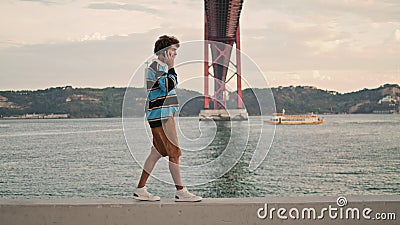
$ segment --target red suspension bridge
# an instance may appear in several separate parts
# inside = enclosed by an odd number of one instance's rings
[[[243,0],[205,0],[204,35],[205,42],[204,49],[204,109],[200,114],[200,119],[229,120],[240,120],[247,119],[247,112],[243,108],[242,99],[240,41],[240,25],[239,20],[243,4]],[[237,97],[236,109],[232,109],[228,110],[226,97],[227,91],[226,85],[234,77],[236,77]],[[210,76],[214,81],[214,92],[210,96],[209,83]],[[233,64],[234,73],[229,76],[229,66]],[[232,51],[235,47],[235,61],[231,61]],[[213,103],[211,106],[211,100]]]

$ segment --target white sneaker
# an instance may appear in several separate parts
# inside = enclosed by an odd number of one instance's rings
[[[198,196],[195,195],[189,192],[185,186],[183,189],[179,190],[176,191],[175,197],[175,201],[178,202],[198,202],[202,200],[202,197]]]
[[[134,199],[144,201],[159,201],[160,199],[160,197],[152,194],[147,191],[147,187],[141,187],[143,188],[138,188],[134,191],[133,196]]]

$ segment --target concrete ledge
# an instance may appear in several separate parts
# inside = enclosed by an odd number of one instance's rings
[[[218,224],[326,224],[399,224],[400,196],[347,196],[347,205],[340,208],[337,204],[337,197],[325,197],[312,196],[308,197],[276,197],[254,198],[210,199],[206,199],[198,203],[176,203],[171,200],[163,200],[159,202],[139,202],[129,199],[54,199],[50,200],[34,199],[0,199],[0,223],[7,225],[17,225],[61,224],[88,225],[93,224],[97,225],[106,224]],[[289,210],[296,208],[301,212],[304,208],[316,210],[317,216],[321,214],[321,208],[337,208],[338,217],[334,219],[330,218],[328,211],[324,212],[324,219],[314,219],[303,218],[295,219],[280,219],[277,212],[279,208],[284,208],[288,211],[284,215],[289,216]],[[360,219],[348,219],[339,217],[340,209],[344,212],[350,208],[358,208],[360,212]],[[375,219],[376,213],[390,213],[396,217],[390,219],[382,220]],[[364,208],[369,208],[373,211],[369,213],[370,219],[363,218],[361,214]],[[276,208],[271,219],[269,213],[272,208]],[[266,214],[264,208],[268,211],[266,218],[258,218]]]

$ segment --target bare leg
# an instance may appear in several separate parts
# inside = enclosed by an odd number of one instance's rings
[[[169,169],[175,184],[177,190],[179,190],[183,188],[181,178],[179,164],[179,157],[169,157]]]
[[[149,176],[158,160],[162,157],[161,156],[155,148],[153,145],[151,148],[151,151],[145,162],[143,171],[142,172],[139,182],[138,186],[136,187],[140,188],[144,187],[146,183]]]

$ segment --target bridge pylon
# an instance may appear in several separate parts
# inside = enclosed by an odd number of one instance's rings
[[[217,120],[248,120],[247,110],[243,108],[242,95],[241,53],[240,52],[240,27],[239,23],[240,13],[242,8],[243,0],[217,1],[219,0],[205,0],[204,35],[204,108],[200,113],[200,120],[210,119]],[[232,95],[236,102],[235,107],[228,109],[227,100],[227,96],[229,92],[227,89],[227,83],[236,76],[236,85],[237,91]],[[214,91],[210,96],[210,76],[214,82]],[[234,69],[233,74],[229,75],[229,70],[231,64]],[[235,61],[231,60],[233,48],[235,51]]]

